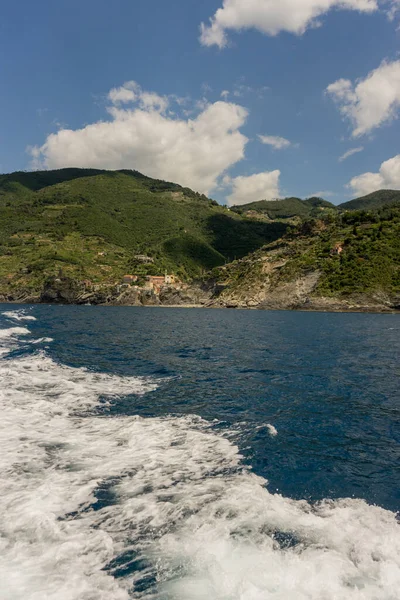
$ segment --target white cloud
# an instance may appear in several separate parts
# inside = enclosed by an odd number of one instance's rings
[[[200,40],[203,45],[208,46],[216,45],[223,49],[228,43],[226,31],[230,29],[235,30],[254,28],[268,35],[274,36],[284,31],[299,35],[303,34],[308,28],[319,24],[318,18],[333,8],[353,10],[370,13],[378,9],[377,0],[223,0],[222,8],[219,8],[210,21],[209,25],[202,23]]]
[[[124,83],[121,87],[110,90],[108,97],[112,104],[116,106],[123,104],[127,104],[138,103],[141,108],[148,111],[153,110],[160,112],[165,112],[169,105],[170,101],[168,97],[159,95],[153,92],[144,91],[139,84],[134,81],[129,81]],[[173,96],[170,97],[176,101],[180,100]]]
[[[230,183],[232,187],[232,192],[227,198],[229,206],[245,204],[256,201],[263,200],[270,200],[279,196],[279,180],[281,172],[278,169],[273,171],[260,173],[249,176],[241,176],[230,179],[225,179],[224,184]]]
[[[259,135],[258,137],[262,144],[273,146],[272,147],[277,150],[285,149],[293,145],[292,144],[291,142],[285,138],[277,136],[271,136]]]
[[[235,83],[235,88],[233,94],[234,96],[239,98],[244,96],[244,95],[253,93],[257,91],[256,89],[246,84],[241,83],[237,83],[236,85]]]
[[[153,177],[173,181],[207,194],[216,186],[219,178],[230,167],[242,159],[248,139],[239,131],[247,119],[247,110],[236,104],[220,101],[205,107],[196,118],[190,119],[165,114],[165,108],[171,100],[153,93],[145,92],[138,85],[133,92],[133,85],[130,81],[130,87],[124,86],[111,91],[108,98],[115,104],[107,109],[112,120],[96,122],[78,130],[63,129],[48,136],[43,145],[29,149],[35,168],[88,167],[110,169],[135,169]],[[129,108],[120,106],[121,102],[126,103],[128,97],[125,90],[135,93],[135,105]]]
[[[203,97],[195,102],[195,108],[200,111],[204,111],[207,107],[211,106],[211,104],[208,100],[207,98]]]
[[[350,119],[353,125],[353,137],[358,137],[371,131],[385,122],[395,118],[400,107],[400,60],[392,62],[384,62],[376,69],[368,74],[366,78],[358,81],[354,85],[350,80],[341,79],[329,85],[326,91],[332,96],[339,106],[340,111],[344,117]]]
[[[230,93],[228,90],[223,90],[220,95],[222,97],[220,98],[227,99],[229,97]]]
[[[137,97],[137,92],[141,91],[137,83],[133,81],[129,81],[119,88],[115,88],[111,89],[108,95],[108,99],[115,105],[125,103],[130,103],[136,101]]]
[[[387,13],[389,20],[392,21],[395,19],[396,15],[400,9],[400,0],[391,0],[390,4],[392,5],[388,8]]]
[[[354,155],[355,154],[362,152],[364,149],[364,147],[360,146],[362,147],[358,147],[350,149],[344,153],[344,154],[339,157],[338,161],[341,162],[345,161],[348,158]]]
[[[400,189],[400,154],[382,163],[378,173],[368,172],[355,177],[351,180],[347,187],[349,187],[353,192],[355,196],[362,196],[380,189]]]
[[[140,93],[140,102],[139,104],[141,108],[147,111],[153,110],[161,113],[165,112],[169,105],[169,101],[166,97],[162,97],[155,93],[145,92]]]

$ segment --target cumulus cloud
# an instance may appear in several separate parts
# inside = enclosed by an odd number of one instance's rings
[[[285,149],[293,145],[290,141],[283,137],[277,136],[259,135],[258,137],[262,144],[273,146],[272,147],[277,150]]]
[[[358,147],[350,149],[344,153],[344,154],[339,157],[338,161],[341,162],[345,161],[348,158],[354,155],[355,154],[362,152],[364,149],[364,147],[360,146],[362,147]]]
[[[247,119],[247,110],[237,104],[221,101],[208,105],[193,119],[166,114],[166,110],[172,100],[143,90],[132,81],[111,91],[108,97],[112,105],[107,108],[110,120],[99,121],[77,130],[63,129],[48,136],[42,146],[30,148],[34,168],[88,167],[110,169],[136,169],[150,176],[173,181],[207,194],[216,187],[218,179],[230,167],[242,159],[248,139],[239,131]],[[133,106],[125,106],[129,101]]]
[[[381,189],[400,189],[400,154],[399,154],[381,164],[379,172],[368,172],[355,177],[351,180],[348,186],[353,192],[355,196],[362,196]]]
[[[353,10],[370,13],[378,9],[377,0],[247,0],[223,0],[222,8],[218,9],[214,16],[210,18],[209,25],[202,23],[200,40],[203,45],[208,46],[216,45],[221,48],[225,47],[228,42],[226,31],[254,28],[267,35],[274,36],[284,31],[299,35],[303,34],[308,28],[319,24],[319,18],[333,8]]]
[[[111,89],[108,95],[108,99],[114,104],[130,103],[136,101],[137,97],[141,90],[139,85],[133,81],[129,81],[120,87]]]
[[[342,115],[353,123],[353,137],[357,137],[370,132],[384,123],[393,119],[397,116],[400,106],[400,60],[391,62],[384,61],[378,68],[369,73],[365,79],[358,80],[355,84],[346,79],[341,79],[328,86],[326,91],[336,102]]]
[[[142,89],[140,85],[134,81],[130,81],[118,88],[114,88],[109,92],[108,97],[112,104],[117,106],[123,104],[137,103],[143,110],[155,110],[159,112],[165,112],[169,106],[170,100],[168,97],[159,95],[153,92],[149,92]],[[170,97],[176,100],[174,96]]]
[[[232,185],[232,192],[227,198],[229,206],[245,204],[251,202],[262,200],[270,200],[279,196],[279,179],[281,174],[279,170],[258,173],[250,176],[241,176],[230,179],[226,178],[223,183]]]

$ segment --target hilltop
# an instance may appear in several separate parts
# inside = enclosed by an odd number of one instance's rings
[[[295,197],[290,197],[285,199],[270,201],[263,200],[238,206],[234,206],[231,210],[238,214],[256,217],[258,215],[270,220],[281,219],[292,219],[297,217],[303,219],[320,216],[328,209],[336,211],[336,207],[329,202],[321,198],[313,197],[305,200]]]
[[[374,210],[382,208],[388,205],[400,203],[400,190],[380,190],[362,197],[343,203],[337,207],[341,210]]]
[[[263,200],[232,207],[232,211],[238,214],[266,220],[286,219],[290,220],[316,218],[322,218],[329,212],[334,213],[352,210],[376,210],[389,205],[400,203],[400,191],[396,190],[380,190],[364,196],[338,205],[335,205],[319,197],[313,197],[303,200],[296,197],[292,197],[270,201]]]
[[[19,172],[0,176],[0,293],[7,297],[17,294],[34,295],[42,289],[46,280],[59,274],[77,280],[89,280],[95,284],[111,284],[120,281],[124,274],[138,272],[141,276],[162,274],[166,271],[174,273],[184,281],[198,277],[214,267],[244,256],[268,242],[281,237],[287,227],[279,223],[261,223],[234,213],[205,196],[173,183],[153,179],[134,171],[107,171],[91,169],[62,169],[29,173]],[[151,262],[144,265],[136,259],[139,254],[151,257]]]

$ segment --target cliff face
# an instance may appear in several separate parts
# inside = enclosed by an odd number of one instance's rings
[[[296,309],[308,302],[318,282],[320,276],[320,272],[314,272],[289,282],[283,282],[279,283],[275,286],[271,277],[267,275],[262,283],[252,288],[231,290],[228,287],[219,297],[215,299],[215,304],[222,306],[241,308],[285,309]]]
[[[320,271],[313,271],[304,276],[298,277],[289,282],[282,282],[274,283],[272,277],[266,277],[263,283],[254,287],[248,286],[232,289],[228,285],[223,292],[213,296],[208,305],[209,307],[224,308],[253,308],[269,310],[301,310],[339,312],[351,311],[362,312],[392,312],[400,310],[400,295],[377,292],[351,294],[345,297],[336,296],[321,296],[317,291],[321,275]]]
[[[132,286],[126,286],[121,291],[121,286],[109,285],[99,286],[89,291],[78,281],[71,278],[62,276],[47,279],[42,290],[34,293],[21,289],[7,295],[0,296],[0,302],[63,304],[72,304],[79,305],[83,304],[129,306],[204,306],[211,300],[214,290],[214,286],[201,283],[194,283],[190,285],[171,286],[163,286],[158,295],[154,290]]]

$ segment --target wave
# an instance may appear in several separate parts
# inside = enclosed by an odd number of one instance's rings
[[[34,316],[26,314],[26,310],[25,309],[21,309],[21,310],[3,312],[2,315],[9,319],[20,321],[35,321],[37,320]]]
[[[0,359],[0,402],[2,418],[0,422],[0,513],[5,517],[0,522],[0,575],[3,600],[127,600],[131,598],[159,600],[397,600],[400,587],[400,533],[395,514],[354,498],[313,504],[269,493],[266,481],[244,466],[238,448],[229,439],[213,431],[211,424],[197,417],[142,418],[135,416],[102,416],[95,412],[100,399],[116,402],[122,396],[147,393],[156,389],[160,382],[133,377],[121,377],[60,365],[41,352],[24,357]]]
[[[19,339],[22,335],[25,338],[31,334],[31,332],[27,327],[17,326],[13,326],[8,328],[0,329],[0,357],[19,347],[18,346]],[[25,308],[18,311],[9,311],[1,313],[1,316],[6,318],[7,320],[26,321],[36,321],[36,317],[26,314]],[[46,337],[36,339],[28,338],[27,343],[35,345],[42,344],[52,343],[54,338]]]
[[[7,329],[0,329],[0,356],[6,355],[11,351],[18,347],[18,343],[20,336],[26,336],[30,334],[30,332],[27,328],[21,327],[12,327]]]
[[[21,327],[11,327],[13,328],[5,329],[1,329],[0,332],[0,339],[15,338],[16,338],[22,335],[26,335],[30,334],[30,332],[27,328]]]

